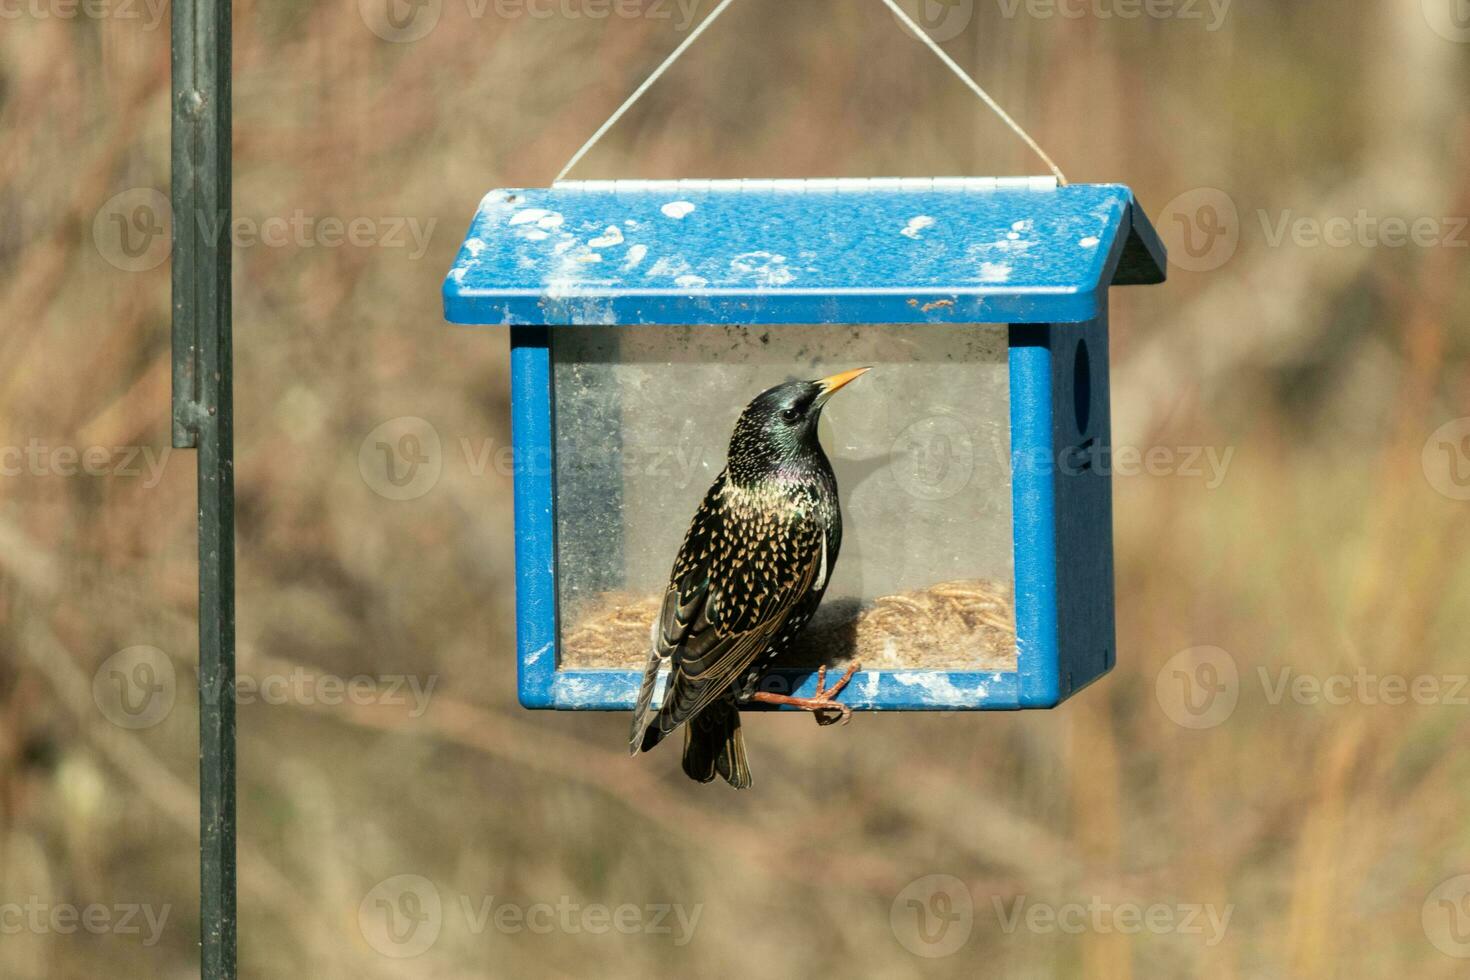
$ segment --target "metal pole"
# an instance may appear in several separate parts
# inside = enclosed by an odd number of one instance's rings
[[[175,0],[172,6],[172,160],[171,199],[173,216],[172,435],[175,448],[197,448],[199,544],[201,909],[201,975],[204,980],[233,980],[236,976],[236,894],[234,512],[232,410],[231,279],[231,0]]]

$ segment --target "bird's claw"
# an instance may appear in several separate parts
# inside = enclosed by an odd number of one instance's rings
[[[804,698],[766,692],[756,692],[750,698],[755,701],[799,708],[812,712],[819,726],[827,726],[839,723],[846,724],[851,718],[852,708],[835,700],[861,667],[854,662],[844,674],[830,689],[826,687],[827,666],[821,666],[818,670],[817,692],[814,697]]]
[[[845,725],[851,721],[852,711],[850,707],[835,700],[860,668],[859,664],[854,662],[830,690],[826,688],[827,666],[823,665],[818,668],[817,692],[812,701],[832,703],[830,707],[821,707],[814,709],[813,716],[819,726],[828,726],[839,723]]]

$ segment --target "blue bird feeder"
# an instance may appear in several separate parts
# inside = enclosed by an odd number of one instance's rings
[[[1051,708],[1112,668],[1115,659],[1107,288],[1165,281],[1165,250],[1128,187],[1059,184],[1053,178],[933,179],[564,182],[549,189],[498,190],[486,195],[444,287],[445,315],[451,323],[510,326],[520,700],[529,708],[626,711],[635,703],[653,618],[689,519],[720,467],[734,419],[749,399],[770,385],[865,365],[875,369],[828,407],[821,437],[838,476],[845,521],[843,551],[826,598],[801,647],[771,670],[765,689],[811,697],[818,663],[862,662],[841,700],[857,711]]]

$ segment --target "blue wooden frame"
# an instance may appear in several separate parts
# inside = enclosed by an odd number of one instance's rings
[[[970,323],[1008,323],[1018,670],[1013,673],[949,671],[861,671],[842,696],[854,710],[997,710],[1052,707],[1113,668],[1114,634],[1107,294],[1109,285],[1162,282],[1167,259],[1157,237],[1128,189],[1114,185],[1058,186],[1030,177],[1021,181],[751,182],[585,182],[543,190],[496,191],[487,196],[445,286],[445,317],[456,323],[511,325],[512,422],[515,465],[518,685],[521,703],[530,709],[627,710],[633,706],[640,678],[637,670],[561,670],[558,663],[552,329],[562,324]],[[616,238],[612,228],[641,228],[654,223],[660,244],[679,253],[684,285],[669,289],[627,269],[590,277],[568,259],[585,256],[589,244]],[[815,236],[844,257],[828,269],[818,262],[778,281],[744,282],[742,274],[720,276],[759,239],[761,254],[798,250]],[[1008,258],[1007,282],[975,281],[976,241]],[[901,241],[867,248],[877,229],[911,229],[915,213],[932,218]],[[801,696],[816,693],[814,671],[784,671],[789,690]],[[717,219],[707,227],[681,223],[701,210]],[[673,200],[693,206],[676,218],[662,209]],[[548,234],[527,238],[510,230],[529,225]],[[1005,241],[1030,241],[1026,248],[1004,248]],[[820,237],[802,231],[816,223]]]

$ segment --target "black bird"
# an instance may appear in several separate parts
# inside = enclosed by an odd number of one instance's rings
[[[800,699],[754,689],[768,662],[787,649],[813,615],[824,594],[839,553],[842,530],[835,475],[817,437],[820,414],[829,397],[870,369],[862,368],[814,381],[788,382],[761,393],[743,410],[732,435],[725,469],[718,475],[693,519],[675,563],[659,616],[651,630],[651,649],[632,723],[629,752],[648,751],[686,721],[683,769],[698,782],[711,782],[717,773],[738,789],[751,786],[751,776],[740,727],[739,704],[750,699],[812,710],[821,725],[847,719],[851,711],[834,700],[858,668],[855,663],[832,689],[825,688],[825,666],[819,670],[817,697]],[[670,660],[672,669],[662,707],[655,709],[651,700],[659,669]]]

